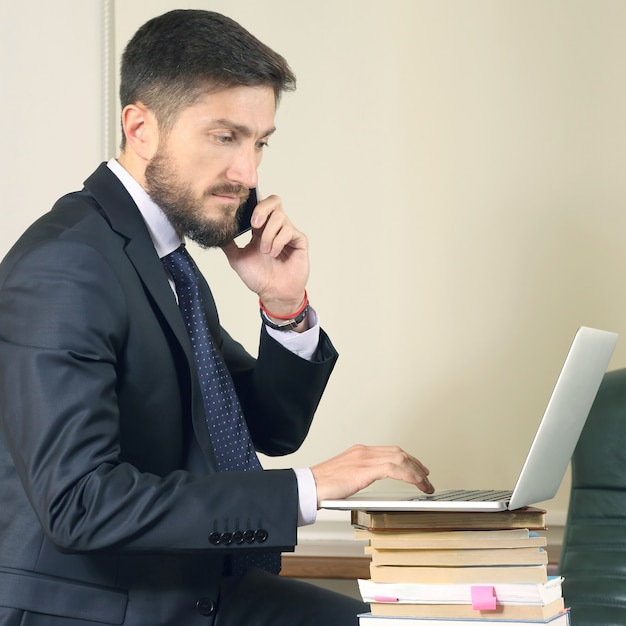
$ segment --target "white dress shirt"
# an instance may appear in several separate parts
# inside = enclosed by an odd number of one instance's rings
[[[107,164],[110,169],[118,178],[134,201],[143,217],[158,255],[162,258],[181,246],[182,240],[161,209],[157,206],[144,189],[128,171],[115,159],[111,159]],[[320,328],[318,316],[311,307],[308,314],[310,328],[300,334],[294,331],[279,331],[266,327],[268,333],[285,347],[301,357],[310,360],[318,345]],[[310,468],[298,468],[293,470],[297,477],[299,506],[298,515],[298,526],[315,523],[317,511],[317,493],[314,479]],[[169,280],[174,290],[173,282]]]

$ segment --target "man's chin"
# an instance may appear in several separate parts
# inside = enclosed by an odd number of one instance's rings
[[[210,248],[221,247],[231,242],[238,235],[238,225],[236,221],[233,224],[208,227],[204,226],[200,228],[195,228],[189,229],[185,232],[185,236],[192,240],[200,246],[204,248]]]

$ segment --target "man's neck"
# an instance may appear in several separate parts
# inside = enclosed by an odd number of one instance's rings
[[[140,184],[143,189],[147,191],[145,176],[145,170],[146,164],[130,151],[126,150],[123,150],[117,158],[117,160],[132,177]]]

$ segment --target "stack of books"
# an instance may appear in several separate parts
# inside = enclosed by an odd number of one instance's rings
[[[364,601],[370,604],[371,612],[359,616],[360,626],[454,626],[486,624],[508,626],[542,624],[565,626],[569,624],[569,613],[564,606],[560,577],[548,577],[546,539],[537,532],[545,529],[545,510],[533,507],[514,511],[492,512],[378,512],[352,511],[352,521],[357,539],[366,541],[365,553],[371,556],[370,580],[359,580],[360,591]]]

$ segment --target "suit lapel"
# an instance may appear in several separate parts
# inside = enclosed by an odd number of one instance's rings
[[[114,173],[103,163],[85,182],[85,187],[98,201],[112,228],[128,241],[125,250],[130,260],[135,267],[150,296],[163,313],[186,353],[188,359],[193,359],[185,327],[168,282],[164,280],[164,272],[162,263],[157,254],[142,216],[131,197]],[[199,271],[201,288],[210,330],[217,345],[221,345],[221,336],[219,322],[211,290]]]
[[[151,299],[164,316],[185,352],[188,359],[193,359],[185,327],[169,284],[166,278],[162,264],[157,254],[143,219],[133,200],[119,180],[104,163],[85,181],[85,187],[96,199],[106,216],[112,228],[127,240],[125,251]]]
[[[94,197],[102,209],[112,228],[127,240],[125,251],[145,288],[147,296],[153,303],[155,311],[159,311],[171,329],[185,355],[189,369],[191,384],[191,398],[194,429],[203,449],[207,452],[212,468],[216,469],[215,459],[212,453],[212,447],[205,422],[203,403],[198,379],[195,373],[194,358],[188,334],[174,295],[167,279],[162,262],[159,258],[142,216],[128,192],[112,171],[103,163],[85,182],[85,187]]]

